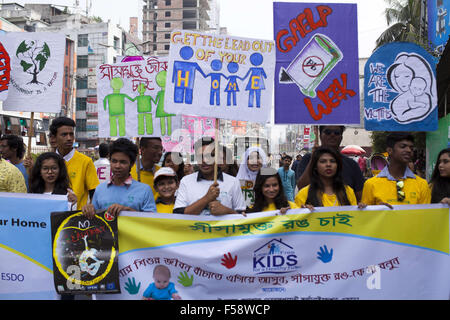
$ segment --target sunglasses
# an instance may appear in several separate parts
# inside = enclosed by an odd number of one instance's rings
[[[328,129],[324,129],[323,132],[325,135],[329,135],[333,134],[337,136],[342,134],[341,130],[334,130]]]
[[[397,200],[399,201],[403,201],[405,198],[405,192],[403,191],[404,183],[403,181],[397,181],[396,185],[397,191]]]

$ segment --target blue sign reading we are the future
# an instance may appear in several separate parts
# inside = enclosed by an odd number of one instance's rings
[[[437,131],[438,123],[436,72],[436,59],[424,49],[416,44],[403,42],[388,43],[376,50],[366,63],[364,74],[364,113],[365,129],[371,131]]]

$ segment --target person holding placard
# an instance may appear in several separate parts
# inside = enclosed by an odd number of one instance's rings
[[[174,213],[181,213],[193,215],[215,215],[215,216],[245,212],[246,207],[240,186],[239,180],[218,170],[217,181],[215,183],[214,170],[214,139],[208,137],[204,137],[196,142],[194,146],[199,165],[199,171],[184,177],[181,181],[174,208]]]
[[[78,210],[88,203],[88,197],[92,198],[96,188],[99,184],[99,180],[97,174],[94,164],[91,158],[79,152],[73,148],[74,138],[74,129],[76,125],[72,119],[65,117],[60,117],[53,120],[50,126],[50,133],[55,136],[57,148],[55,152],[64,158],[67,168],[68,173],[73,190],[78,199],[77,206]]]

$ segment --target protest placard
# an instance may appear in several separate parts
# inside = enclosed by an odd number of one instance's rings
[[[212,34],[205,34],[193,31],[181,30],[172,31],[170,42],[168,79],[167,84],[167,93],[165,103],[167,111],[172,113],[210,117],[224,119],[250,121],[264,123],[269,121],[272,104],[273,84],[275,57],[274,42],[267,40],[240,38],[226,35]]]
[[[275,123],[280,124],[360,124],[360,118],[357,15],[357,4],[319,3],[290,3],[274,2],[274,37],[276,41],[275,98]]]
[[[114,64],[102,64],[97,67],[97,85],[98,109],[99,137],[170,137],[173,132],[181,127],[181,118],[173,113],[168,113],[164,103],[164,98],[166,90],[166,82],[168,63],[166,58],[154,57],[146,57],[145,60],[139,60],[128,62],[122,62]]]
[[[8,89],[10,81],[10,74],[11,70],[10,57],[7,51],[1,42],[0,43],[0,101],[2,101],[6,100],[8,93]]]
[[[60,33],[40,32],[10,32],[0,35],[0,40],[9,55],[11,67],[10,80],[8,95],[3,105],[4,110],[25,112],[39,112],[58,113],[61,109],[62,89],[64,70],[65,35]]]
[[[376,50],[366,63],[364,74],[364,113],[365,129],[371,131],[436,131],[438,126],[436,67],[436,59],[424,49],[414,43],[394,42],[385,45]]]
[[[53,266],[54,280],[56,291],[60,294],[111,293],[120,292],[118,280],[118,268],[117,264],[118,246],[117,219],[106,212],[96,215],[92,218],[88,218],[80,212],[52,212],[51,217],[53,252]]]

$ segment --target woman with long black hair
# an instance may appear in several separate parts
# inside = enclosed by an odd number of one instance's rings
[[[47,152],[38,156],[31,172],[30,179],[30,193],[45,194],[67,195],[69,203],[70,203],[69,208],[76,208],[77,197],[70,188],[71,186],[64,159],[56,153],[52,152]]]
[[[314,207],[333,206],[357,205],[355,194],[353,190],[350,186],[344,184],[342,176],[342,159],[339,153],[332,149],[324,147],[318,147],[312,155],[309,174],[310,184],[299,191],[295,198],[295,203],[300,207],[307,207],[312,210]]]
[[[298,208],[295,203],[288,201],[284,192],[282,182],[277,170],[270,168],[262,168],[258,173],[256,177],[254,189],[255,197],[255,201],[252,207],[247,209],[247,213],[250,213],[279,210],[281,214],[285,214],[290,209],[294,209]]]
[[[450,205],[450,148],[442,150],[438,155],[436,164],[434,169],[430,180],[431,194],[431,203],[445,203]]]

